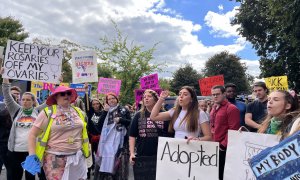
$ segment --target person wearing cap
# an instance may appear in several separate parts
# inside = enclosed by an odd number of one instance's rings
[[[86,128],[85,114],[78,108],[70,105],[76,100],[77,96],[75,89],[70,88],[63,86],[59,86],[54,91],[47,99],[46,103],[49,107],[44,109],[38,116],[30,131],[28,140],[29,142],[29,157],[37,157],[42,163],[45,174],[47,179],[87,179],[87,166],[85,158],[89,156],[87,131]],[[26,167],[27,161],[24,162],[24,167]],[[39,137],[37,142],[36,143],[37,137]]]
[[[20,162],[23,162],[28,154],[28,140],[27,142],[29,132],[33,125],[33,124],[37,117],[40,110],[44,109],[46,107],[46,103],[36,107],[36,99],[35,95],[30,92],[26,92],[22,94],[21,101],[21,105],[16,102],[13,97],[10,91],[11,89],[11,85],[8,78],[3,78],[2,89],[5,103],[12,120],[12,128],[11,126],[8,142],[8,151],[7,155],[10,160],[8,166],[12,171],[11,175],[12,175],[11,179],[16,180],[21,180],[23,175],[23,169]],[[25,176],[26,180],[33,180],[36,178],[28,172],[25,172]],[[3,74],[5,68],[1,68],[0,74]]]
[[[101,114],[99,126],[103,121],[103,125],[100,138],[97,154],[97,164],[95,168],[95,175],[94,179],[97,180],[109,178],[116,179],[119,177],[123,179],[128,179],[128,163],[129,159],[128,138],[128,127],[131,122],[131,118],[129,110],[119,104],[119,100],[116,94],[112,93],[108,93],[105,98],[106,102],[102,116]],[[125,161],[120,163],[121,159]]]
[[[245,117],[245,122],[248,127],[247,128],[252,132],[257,132],[257,131],[261,126],[261,124],[267,114],[267,110],[268,94],[269,91],[264,82],[255,82],[253,85],[253,91],[255,94],[257,99],[247,105]]]

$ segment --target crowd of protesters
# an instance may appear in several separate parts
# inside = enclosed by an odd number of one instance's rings
[[[8,79],[3,78],[2,89],[5,102],[0,102],[0,159],[6,168],[6,173],[7,180],[21,180],[25,169],[25,180],[35,179],[36,174],[42,179],[54,180],[63,179],[81,179],[108,180],[128,180],[129,165],[134,165],[136,160],[142,157],[157,157],[158,136],[186,139],[187,143],[191,141],[210,141],[219,142],[219,178],[223,179],[224,169],[228,139],[228,130],[239,130],[242,126],[252,132],[282,135],[282,140],[300,129],[299,101],[296,94],[285,91],[274,91],[270,93],[264,82],[257,82],[253,84],[253,92],[257,98],[252,102],[247,104],[236,99],[236,84],[229,83],[224,86],[218,85],[211,89],[211,97],[205,100],[198,101],[196,93],[192,87],[184,86],[180,90],[174,107],[168,110],[164,110],[164,102],[169,95],[169,91],[163,91],[159,96],[155,91],[148,89],[144,92],[139,108],[129,104],[122,106],[119,97],[113,93],[106,94],[105,99],[93,98],[86,93],[83,99],[79,98],[75,89],[58,86],[47,99],[44,104],[38,105],[35,95],[30,92],[21,92],[20,88],[11,86]],[[92,158],[91,166],[86,162],[86,158]],[[88,90],[86,83],[84,88]]]

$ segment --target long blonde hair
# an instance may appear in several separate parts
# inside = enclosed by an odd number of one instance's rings
[[[198,131],[198,121],[199,113],[198,106],[198,102],[196,93],[192,87],[188,86],[184,86],[179,90],[181,91],[182,89],[186,89],[191,95],[192,102],[189,105],[187,109],[187,112],[185,116],[181,121],[180,123],[186,122],[186,124],[188,132],[194,132]],[[172,117],[170,125],[169,123],[169,127],[168,131],[170,132],[174,132],[174,124],[180,113],[182,109],[182,107],[177,103],[175,104],[174,113]]]

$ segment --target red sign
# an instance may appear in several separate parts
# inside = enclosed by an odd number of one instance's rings
[[[210,96],[211,94],[211,88],[216,85],[222,85],[223,87],[224,83],[224,76],[222,75],[216,75],[218,76],[213,76],[205,78],[199,79],[199,84],[202,97],[203,96]]]

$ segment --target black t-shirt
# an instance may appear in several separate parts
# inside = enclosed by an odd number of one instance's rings
[[[153,122],[150,118],[150,112],[146,111],[145,114],[145,118],[141,118],[141,113],[139,112],[136,113],[131,124],[129,135],[129,136],[134,137],[136,137],[136,146],[137,156],[153,156],[157,154],[158,138],[158,136],[162,136],[162,132],[167,132],[168,130],[169,121],[157,121]],[[158,128],[161,130],[157,130],[156,126],[153,124],[156,123]]]
[[[251,113],[252,115],[252,121],[253,119],[256,123],[261,124],[267,114],[267,100],[263,102],[261,102],[257,100],[254,101],[248,104],[247,108],[246,113]],[[258,130],[253,128],[248,127],[251,132],[254,132]]]
[[[94,112],[94,111],[88,114],[88,124],[87,128],[88,132],[94,135],[100,135],[101,133],[102,128],[103,124],[104,123],[100,121],[100,116],[101,118],[102,111],[98,112]]]

